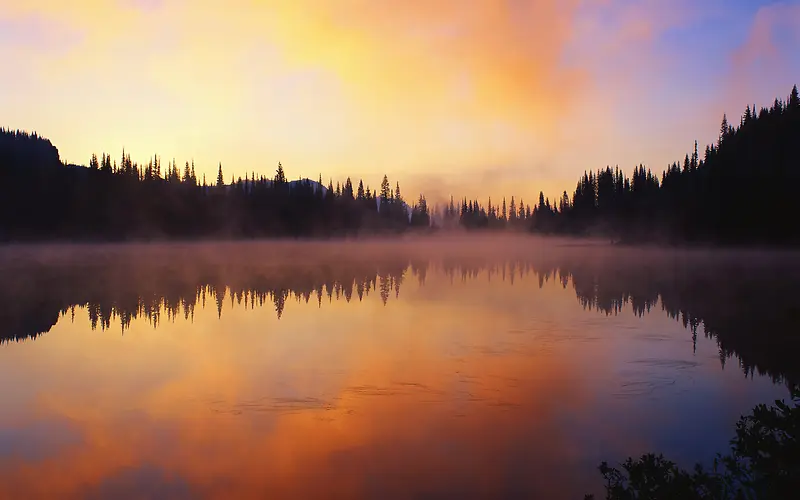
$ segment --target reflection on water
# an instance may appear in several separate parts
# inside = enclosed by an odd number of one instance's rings
[[[301,243],[10,248],[0,251],[0,395],[0,498],[54,497],[279,498],[499,498],[512,497],[577,498],[600,487],[595,465],[648,451],[662,451],[688,465],[726,448],[736,419],[755,404],[786,396],[800,375],[792,358],[800,312],[790,295],[800,273],[791,254],[640,250],[560,244],[523,239],[499,242],[451,241],[372,243]]]

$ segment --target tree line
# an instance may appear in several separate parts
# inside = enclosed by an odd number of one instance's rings
[[[622,241],[701,242],[729,244],[800,244],[800,226],[792,222],[795,214],[800,213],[800,197],[796,196],[795,188],[800,182],[800,98],[796,84],[786,100],[776,99],[770,107],[747,107],[736,124],[723,115],[717,143],[706,146],[701,156],[696,140],[692,152],[685,155],[682,162],[673,162],[659,176],[641,165],[635,168],[631,177],[627,177],[617,168],[584,173],[571,196],[565,191],[558,201],[552,203],[541,194],[533,212],[532,231],[550,234],[606,235]]]
[[[459,203],[450,200],[443,213],[445,226],[458,226],[468,229],[502,229],[529,230],[536,233],[587,236],[605,236],[623,242],[693,243],[795,245],[800,243],[800,227],[790,221],[792,214],[800,213],[800,197],[795,196],[795,188],[800,181],[800,98],[796,84],[786,100],[776,99],[770,107],[747,106],[736,125],[723,116],[717,143],[706,146],[702,155],[695,140],[693,151],[658,174],[639,164],[628,177],[619,167],[584,172],[571,195],[565,191],[552,201],[541,192],[532,208],[512,197],[508,208],[504,197],[501,205],[464,199]]]
[[[180,166],[173,158],[164,168],[157,154],[145,164],[137,164],[123,151],[119,163],[108,154],[92,155],[88,167],[62,164],[53,143],[35,134],[0,129],[0,240],[51,239],[124,239],[293,236],[342,236],[441,227],[474,230],[518,230],[543,234],[600,235],[624,242],[651,241],[666,243],[690,242],[694,243],[800,245],[800,230],[789,218],[800,211],[800,197],[793,195],[800,180],[800,98],[796,84],[786,100],[776,99],[770,107],[747,106],[736,125],[723,116],[718,141],[700,152],[696,141],[693,150],[658,174],[639,164],[628,177],[617,167],[584,172],[571,195],[565,191],[552,201],[541,192],[532,206],[514,197],[484,204],[465,198],[455,201],[453,197],[437,212],[422,195],[409,206],[401,194],[399,182],[393,188],[385,175],[378,191],[348,178],[344,183],[304,180],[288,181],[280,162],[272,179],[253,173],[226,183],[221,163],[215,180],[197,179],[193,161]]]
[[[385,175],[378,191],[373,191],[360,179],[356,187],[349,177],[342,183],[323,185],[321,177],[315,182],[308,179],[289,181],[280,162],[273,178],[252,174],[226,183],[221,163],[215,180],[198,179],[193,162],[186,162],[182,169],[174,159],[164,167],[157,154],[145,164],[135,163],[124,150],[118,162],[104,152],[99,158],[93,154],[87,167],[61,164],[57,150],[50,141],[32,133],[0,129],[0,240],[116,240],[165,238],[238,238],[280,236],[345,236],[363,233],[399,232],[430,226],[430,212],[424,195],[409,205],[401,194],[399,182],[392,187]]]

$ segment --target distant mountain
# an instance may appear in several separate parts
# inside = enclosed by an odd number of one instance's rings
[[[290,190],[298,186],[305,184],[311,187],[315,193],[321,189],[323,194],[327,193],[328,189],[323,185],[316,181],[306,178],[296,180],[287,182]]]
[[[316,181],[306,178],[286,182],[290,191],[305,184],[306,185],[310,186],[315,193],[321,189],[323,194],[327,193],[328,189],[323,185]],[[249,180],[242,180],[242,183],[249,188],[253,188],[260,180],[247,179]],[[227,190],[235,186],[237,184],[226,184],[221,187]],[[269,179],[265,181],[268,186],[273,185],[273,180]],[[215,185],[210,185],[209,188],[216,189],[219,187]]]

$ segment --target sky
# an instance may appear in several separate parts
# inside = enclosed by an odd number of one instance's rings
[[[462,196],[481,199],[515,195],[533,201],[541,189],[551,199],[566,189],[570,194],[583,171],[618,165],[628,173],[640,162],[658,172],[691,150],[695,139],[702,145],[715,141],[723,113],[735,122],[746,105],[766,106],[800,82],[800,0],[428,0],[421,2],[362,0],[25,0],[0,0],[0,127],[36,131],[54,142],[65,162],[87,164],[92,153],[108,152],[118,161],[124,148],[140,163],[158,153],[163,163],[194,161],[197,172],[215,180],[220,161],[227,180],[254,172],[272,177],[280,160],[290,179],[305,177],[343,182],[348,175],[377,188],[384,174],[400,184],[406,199],[424,193],[432,202]]]

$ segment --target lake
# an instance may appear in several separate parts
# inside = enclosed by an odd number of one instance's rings
[[[727,450],[737,419],[757,404],[789,397],[788,387],[800,380],[796,351],[800,311],[795,294],[800,278],[800,258],[790,252],[640,249],[585,242],[518,237],[450,238],[387,241],[21,246],[0,247],[0,498],[582,498],[585,493],[603,494],[598,465],[654,450],[688,467]]]

